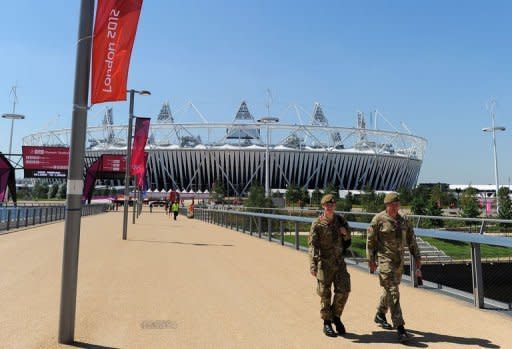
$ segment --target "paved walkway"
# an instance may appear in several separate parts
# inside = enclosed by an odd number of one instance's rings
[[[307,259],[304,253],[233,231],[180,216],[175,223],[162,213],[143,214],[136,225],[129,224],[128,241],[121,241],[122,212],[120,211],[82,219],[75,347],[114,348],[369,348],[397,347],[394,331],[385,331],[375,326],[372,320],[380,290],[376,277],[356,268],[349,268],[352,279],[352,292],[343,317],[348,333],[345,338],[327,338],[322,334],[319,316],[319,299],[315,292],[315,280],[308,274]],[[0,348],[72,348],[57,344],[63,226],[63,222],[0,235]],[[496,311],[474,309],[469,303],[422,289],[414,289],[404,284],[401,299],[407,326],[416,337],[408,344],[413,347],[446,348],[463,347],[512,348],[510,337],[512,318]]]

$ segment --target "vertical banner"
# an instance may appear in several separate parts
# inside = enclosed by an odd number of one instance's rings
[[[148,137],[150,122],[150,118],[140,118],[138,117],[135,124],[134,139],[132,150],[131,167],[130,169],[131,175],[135,175],[139,178],[143,178],[145,171],[146,164],[145,159],[145,155],[144,150]]]
[[[84,203],[87,199],[89,204],[91,203],[92,194],[94,189],[94,185],[96,181],[97,177],[97,173],[100,167],[101,161],[102,163],[102,159],[100,156],[100,158],[93,162],[93,164],[88,168],[86,172],[86,176],[84,182],[84,186],[82,196],[82,200]]]
[[[7,188],[9,188],[13,202],[16,202],[16,191],[15,180],[14,167],[10,163],[8,159],[0,152],[0,202],[7,201],[6,192],[7,194]]]
[[[91,105],[102,102],[126,100],[127,81],[130,59],[143,0],[98,0],[98,4],[94,29],[92,63]]]
[[[142,190],[147,189],[145,188],[146,180],[146,173],[148,154],[149,156],[148,152],[144,152],[144,160],[143,171],[142,175],[138,175],[137,180],[137,186]]]

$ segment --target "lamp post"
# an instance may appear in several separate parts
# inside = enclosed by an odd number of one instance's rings
[[[494,163],[495,171],[496,194],[496,211],[498,214],[499,210],[499,198],[498,194],[499,188],[498,162],[496,147],[496,131],[505,131],[506,129],[505,127],[501,126],[495,126],[495,116],[493,112],[492,115],[492,127],[490,127],[482,128],[482,131],[487,132],[492,132],[493,140]]]
[[[269,165],[270,167],[269,148],[270,139],[269,126],[270,124],[279,122],[279,118],[267,116],[257,120],[260,123],[266,124],[267,132],[266,148],[265,165],[265,197],[268,198],[270,197],[270,170]]]
[[[25,118],[25,116],[23,115],[14,113],[15,111],[15,105],[14,103],[13,109],[13,113],[2,114],[2,118],[9,119],[11,120],[11,125],[9,143],[8,156],[9,160],[11,158],[12,148],[12,142],[14,125],[14,121],[17,120],[21,120]],[[5,198],[5,202],[8,202],[8,198],[9,192],[8,186],[6,187]]]
[[[122,235],[122,239],[125,240],[127,239],[127,227],[128,217],[129,195],[130,170],[131,164],[131,156],[132,134],[133,123],[134,113],[134,97],[135,93],[144,96],[151,95],[151,92],[144,90],[139,91],[132,89],[126,91],[130,94],[129,115],[128,127],[127,144],[127,151],[126,160],[125,179],[124,202],[123,228]],[[134,208],[135,210],[135,203]]]

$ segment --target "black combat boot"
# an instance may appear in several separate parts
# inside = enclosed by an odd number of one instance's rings
[[[340,317],[334,317],[333,322],[335,324],[336,330],[338,334],[338,335],[342,335],[346,334],[346,330],[344,325],[340,319]]]
[[[326,336],[333,337],[337,337],[337,335],[334,331],[332,327],[331,321],[329,320],[324,320],[324,322],[323,331]]]
[[[390,329],[393,327],[387,322],[385,314],[378,312],[377,312],[374,319],[375,323],[380,324],[378,325],[385,329]]]
[[[397,327],[397,333],[398,339],[400,342],[404,342],[408,340],[409,338],[409,336],[405,329],[403,325],[401,325]]]

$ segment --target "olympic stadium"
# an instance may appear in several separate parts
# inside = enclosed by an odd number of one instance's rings
[[[249,110],[247,103],[243,100],[231,123],[210,123],[198,112],[204,122],[196,123],[176,123],[168,103],[164,103],[156,119],[152,119],[146,150],[149,154],[147,166],[147,188],[154,190],[198,192],[211,191],[215,183],[222,183],[228,194],[237,196],[245,194],[254,182],[264,186],[267,170],[270,189],[283,189],[292,184],[309,189],[324,188],[331,183],[341,190],[361,190],[368,187],[377,190],[396,190],[401,187],[412,188],[417,183],[427,142],[424,138],[405,132],[381,130],[367,127],[364,114],[357,113],[357,127],[343,127],[331,125],[319,104],[315,104],[308,123],[293,124],[280,122],[278,118],[268,118],[255,119]],[[88,127],[86,142],[86,167],[102,154],[122,154],[126,153],[127,125],[114,125],[112,108],[107,108],[102,125],[97,127]],[[69,146],[71,129],[60,129],[31,134],[23,138],[23,145],[42,146]],[[266,164],[268,158],[268,170]]]

